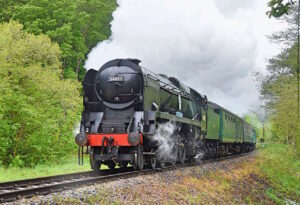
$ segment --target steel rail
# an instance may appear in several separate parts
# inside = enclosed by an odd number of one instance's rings
[[[142,171],[133,171],[130,167],[127,169],[121,171],[121,169],[109,170],[102,170],[100,175],[95,174],[93,171],[68,174],[37,178],[15,181],[0,183],[0,203],[14,201],[23,198],[29,198],[36,195],[46,195],[50,193],[58,192],[64,190],[85,185],[89,185],[101,182],[105,182],[119,179],[132,177],[142,175],[151,174],[159,172],[163,172],[173,170],[181,168],[191,167],[209,163],[222,161],[230,159],[242,157],[251,153],[251,152],[247,153],[237,155],[232,155],[220,158],[203,160],[197,163],[192,163],[178,164],[174,166],[166,166],[165,168],[149,169],[145,169]]]

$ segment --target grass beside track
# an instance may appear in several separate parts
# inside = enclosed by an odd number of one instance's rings
[[[265,190],[266,194],[274,203],[279,204],[287,204],[300,203],[300,157],[297,153],[295,149],[290,146],[281,144],[268,144],[265,146],[260,148],[260,153],[258,157],[259,167],[262,176],[266,178],[269,183],[269,189]]]
[[[0,182],[12,181],[25,179],[49,176],[78,172],[89,171],[91,170],[88,157],[85,157],[84,161],[84,165],[78,165],[77,157],[75,155],[74,157],[70,157],[62,160],[58,163],[56,164],[44,165],[37,165],[36,167],[32,168],[23,168],[7,167],[9,168],[0,167]],[[100,169],[107,169],[107,166],[102,165]]]

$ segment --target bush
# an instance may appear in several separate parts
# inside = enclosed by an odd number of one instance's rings
[[[1,67],[0,72],[0,160],[4,165],[23,166],[33,166],[39,163],[50,162],[73,151],[75,146],[72,134],[75,123],[78,119],[79,112],[81,107],[81,100],[79,92],[79,83],[74,80],[66,80],[62,79],[62,72],[60,58],[60,50],[57,44],[52,42],[46,35],[34,35],[23,31],[22,25],[16,22],[7,23],[0,24],[0,63]]]

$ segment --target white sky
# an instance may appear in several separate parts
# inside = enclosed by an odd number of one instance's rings
[[[140,65],[158,73],[163,73],[177,78],[201,93],[207,95],[209,100],[213,101],[238,114],[246,113],[250,109],[260,106],[259,95],[251,75],[252,70],[265,70],[266,59],[276,54],[279,50],[267,40],[266,36],[284,27],[281,23],[274,19],[270,19],[266,16],[267,6],[267,0],[190,0],[186,1],[182,0],[118,0],[120,7],[113,13],[114,19],[112,23],[112,35],[110,39],[99,44],[91,51],[85,64],[86,69],[98,69],[107,61],[117,58],[137,58],[143,61]]]

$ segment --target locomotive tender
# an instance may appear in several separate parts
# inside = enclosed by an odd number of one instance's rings
[[[255,148],[256,136],[254,129],[246,122],[236,115],[216,104],[208,101],[206,96],[200,94],[195,90],[184,85],[174,77],[169,77],[162,74],[156,74],[140,66],[140,61],[136,59],[116,59],[106,63],[97,71],[92,69],[87,72],[83,82],[84,94],[83,98],[84,108],[81,122],[80,133],[76,135],[75,140],[78,146],[90,146],[90,163],[93,170],[98,172],[103,163],[112,169],[117,165],[125,168],[129,163],[136,169],[142,170],[146,163],[154,169],[158,167],[164,167],[166,163],[174,164],[178,162],[183,163],[187,160],[192,161],[198,158],[211,158],[250,151]],[[170,156],[162,156],[157,153],[159,143],[154,140],[158,127],[169,122],[173,123],[175,128],[170,136],[173,142],[171,149]]]

